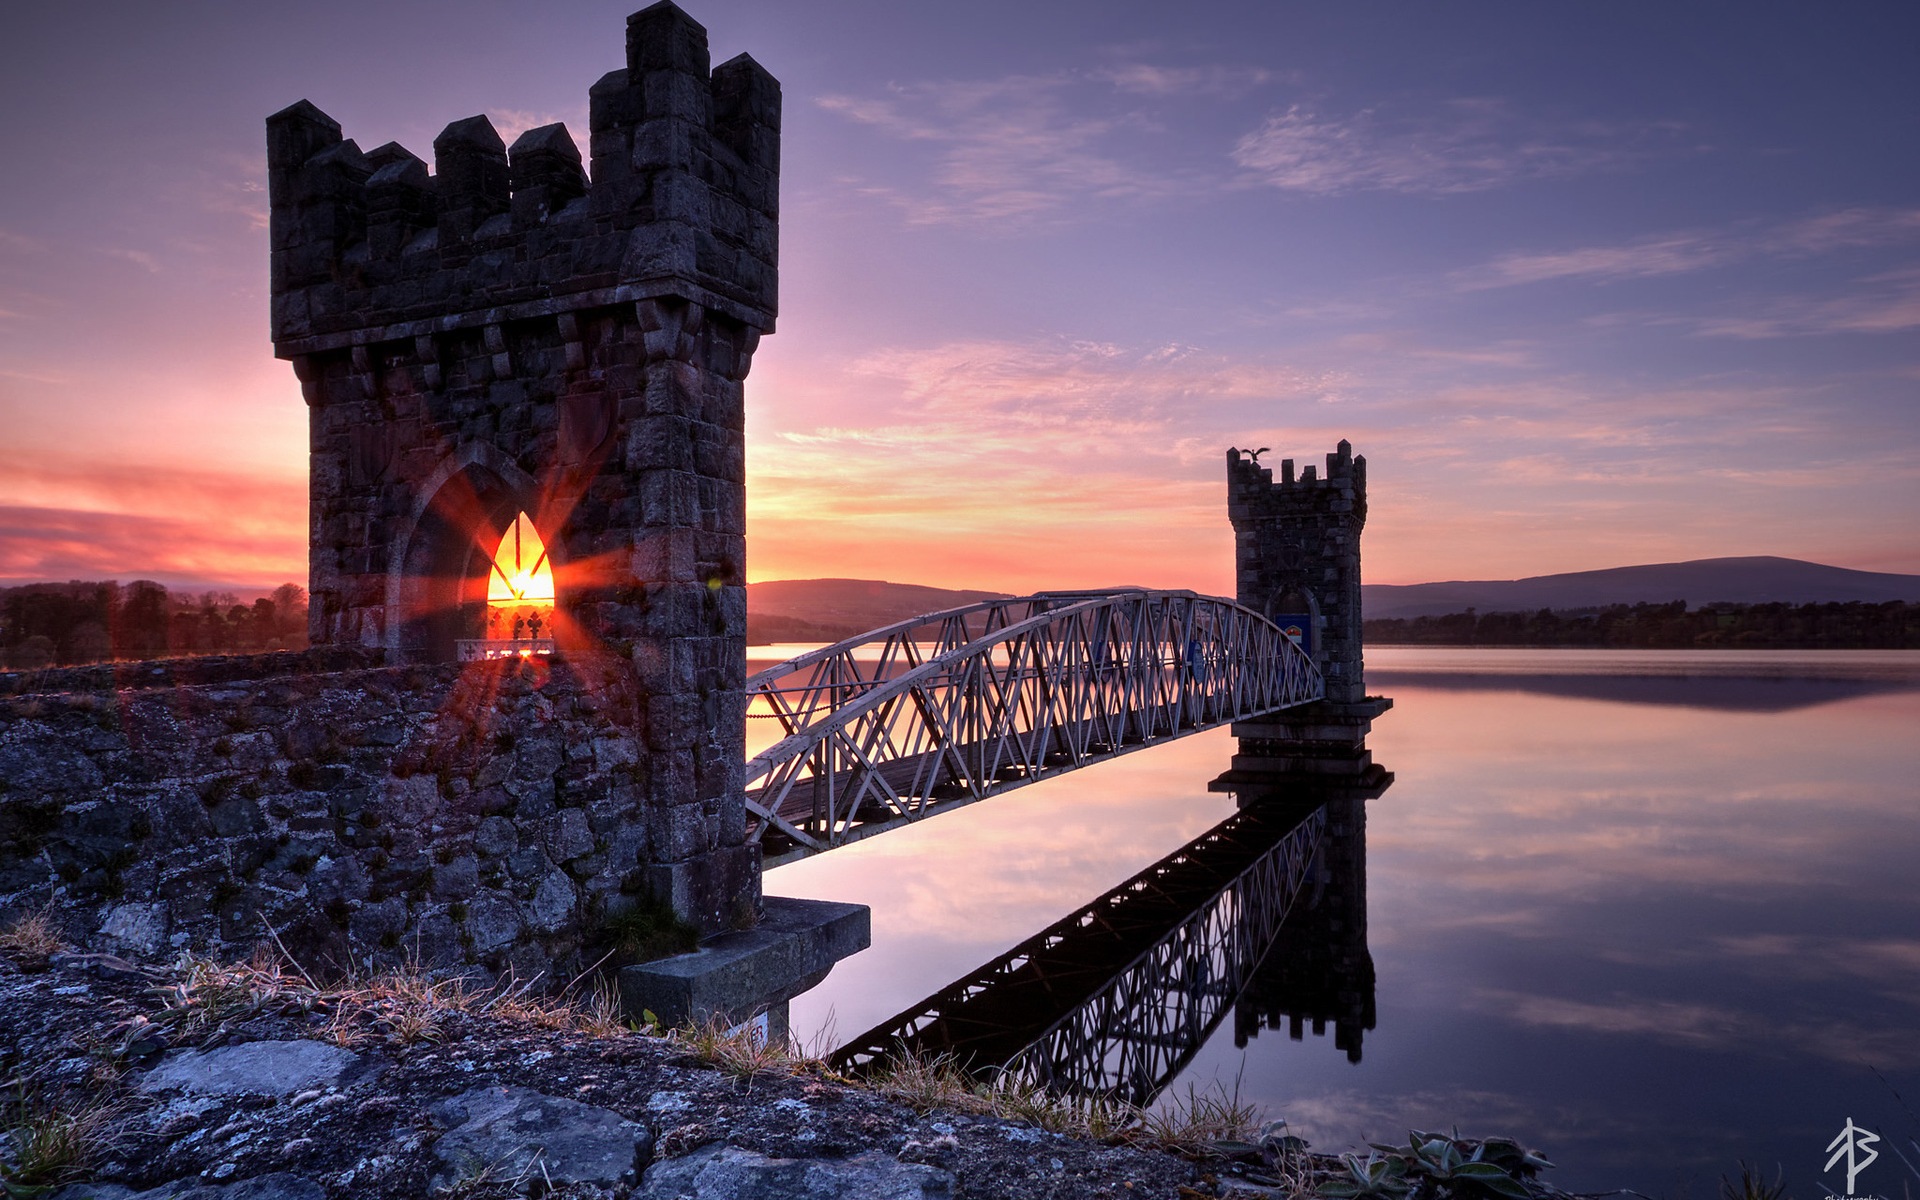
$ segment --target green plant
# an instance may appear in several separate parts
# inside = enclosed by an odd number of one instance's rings
[[[1337,1174],[1318,1186],[1318,1196],[1354,1200],[1364,1197],[1382,1197],[1394,1200],[1407,1194],[1414,1186],[1406,1180],[1407,1164],[1398,1154],[1383,1158],[1377,1153],[1371,1153],[1363,1160],[1355,1153],[1341,1155],[1340,1161],[1347,1171],[1344,1175]]]
[[[692,951],[699,946],[699,930],[679,916],[668,903],[651,896],[641,896],[630,906],[607,915],[602,922],[602,935],[620,965],[628,965]]]
[[[1456,1132],[1447,1135],[1411,1130],[1405,1147],[1370,1142],[1375,1154],[1369,1158],[1398,1164],[1402,1175],[1416,1184],[1427,1180],[1440,1187],[1447,1196],[1466,1198],[1500,1197],[1506,1200],[1527,1200],[1532,1194],[1525,1182],[1553,1163],[1509,1138],[1463,1139]]]

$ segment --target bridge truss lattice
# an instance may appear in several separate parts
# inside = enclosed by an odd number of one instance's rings
[[[803,655],[758,673],[747,680],[748,717],[775,721],[782,736],[745,766],[749,839],[760,839],[767,866],[820,852],[1068,770],[1188,733],[1311,702],[1324,696],[1324,683],[1308,655],[1268,619],[1231,601],[1181,590],[1053,593],[983,602],[904,621]]]

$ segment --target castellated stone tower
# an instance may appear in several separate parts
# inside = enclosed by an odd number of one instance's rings
[[[541,548],[550,591],[534,629],[558,662],[611,656],[632,661],[647,770],[642,800],[656,824],[657,890],[709,929],[758,886],[757,863],[742,841],[745,610],[743,382],[759,338],[775,327],[780,86],[746,54],[710,71],[705,28],[666,0],[628,18],[625,64],[591,88],[591,174],[563,125],[528,130],[509,149],[484,115],[453,122],[433,143],[433,167],[393,142],[365,152],[306,100],[268,118],[275,354],[292,362],[311,413],[310,578],[312,643],[382,648],[389,664],[488,657],[490,585],[504,541]]]
[[[1283,460],[1279,483],[1271,471],[1237,450],[1228,451],[1229,515],[1235,532],[1237,601],[1285,624],[1301,622],[1311,654],[1325,677],[1327,702],[1352,705],[1365,699],[1361,634],[1360,536],[1366,519],[1366,462],[1353,456],[1348,441],[1326,457],[1326,476],[1320,479],[1311,464],[1296,478],[1294,460]]]

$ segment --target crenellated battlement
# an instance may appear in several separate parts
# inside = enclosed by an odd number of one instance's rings
[[[1320,476],[1315,465],[1309,464],[1297,476],[1295,459],[1281,460],[1279,481],[1275,482],[1273,470],[1259,464],[1256,457],[1233,448],[1228,451],[1230,515],[1250,515],[1257,509],[1279,503],[1312,503],[1326,505],[1329,512],[1352,512],[1364,523],[1366,500],[1366,458],[1353,456],[1350,443],[1342,439],[1334,452],[1325,455],[1325,476]]]
[[[434,141],[432,166],[395,142],[364,153],[333,119],[305,99],[268,118],[274,342],[285,358],[617,304],[674,296],[758,332],[772,331],[776,308],[780,90],[774,78],[744,53],[710,71],[705,29],[668,0],[662,0],[628,19],[625,68],[609,72],[590,89],[591,177],[564,124],[527,130],[508,147],[485,115],[452,122]]]

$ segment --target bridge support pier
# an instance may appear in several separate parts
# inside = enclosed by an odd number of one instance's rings
[[[1308,780],[1331,782],[1365,780],[1377,769],[1364,742],[1374,719],[1392,707],[1392,699],[1373,696],[1355,704],[1340,704],[1324,701],[1254,720],[1234,723],[1231,728],[1239,744],[1230,769],[1210,786],[1211,790],[1230,791]]]

